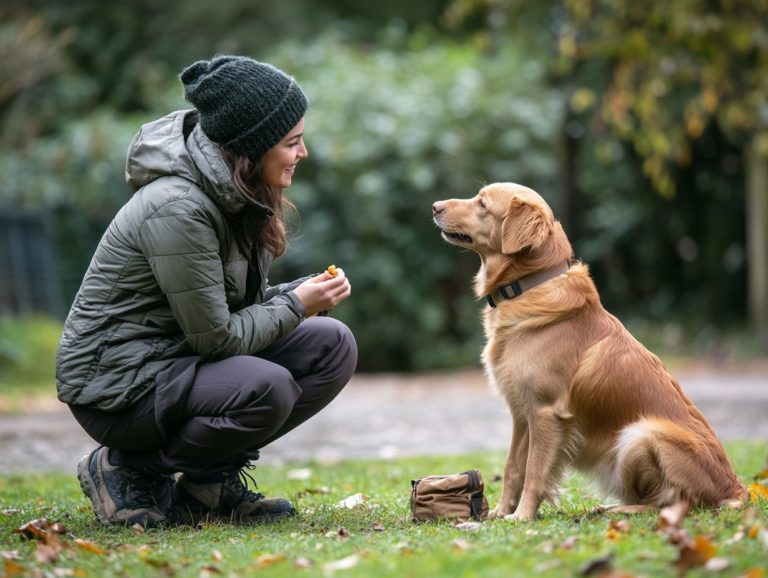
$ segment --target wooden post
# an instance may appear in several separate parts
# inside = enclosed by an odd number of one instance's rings
[[[747,178],[746,204],[747,218],[747,242],[749,314],[752,327],[763,341],[768,339],[768,159],[753,148],[749,146],[746,154]]]

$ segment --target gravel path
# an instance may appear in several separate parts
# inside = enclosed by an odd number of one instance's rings
[[[270,464],[291,463],[313,460],[324,462],[352,457],[369,458],[394,458],[411,455],[467,453],[478,450],[506,450],[510,432],[510,421],[503,403],[488,389],[483,375],[478,369],[459,372],[415,375],[357,375],[335,401],[317,416],[262,451],[261,462]],[[734,369],[710,365],[674,371],[678,380],[723,440],[764,440],[768,450],[768,361]],[[0,415],[0,469],[2,473],[57,470],[74,472],[77,460],[95,446],[62,405],[57,403],[46,410],[16,415]]]

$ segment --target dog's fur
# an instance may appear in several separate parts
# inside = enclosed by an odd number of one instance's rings
[[[500,502],[490,516],[519,520],[533,520],[543,499],[553,499],[564,471],[569,465],[590,475],[606,493],[624,504],[658,508],[682,502],[690,506],[714,506],[743,499],[745,492],[712,428],[658,359],[633,337],[616,318],[603,308],[586,264],[574,262],[565,273],[529,289],[517,297],[484,309],[486,344],[481,356],[490,382],[507,402],[514,422]],[[561,226],[542,197],[530,189],[510,182],[484,186],[474,198],[439,201],[433,205],[433,217],[446,241],[476,251],[482,259],[475,281],[475,293],[480,298],[517,279],[571,262],[573,250]]]

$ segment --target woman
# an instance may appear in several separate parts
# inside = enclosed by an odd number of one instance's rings
[[[125,177],[134,194],[115,217],[100,242],[64,326],[57,357],[57,393],[89,435],[102,445],[78,463],[78,478],[101,523],[155,525],[217,519],[249,523],[292,515],[295,510],[286,499],[268,499],[249,490],[241,474],[259,450],[314,415],[334,398],[351,378],[357,362],[356,344],[347,326],[322,314],[350,296],[350,285],[341,269],[272,287],[266,284],[270,263],[287,248],[282,207],[290,205],[281,192],[290,185],[297,164],[308,155],[303,139],[307,99],[294,79],[273,66],[240,56],[221,56],[192,64],[180,74],[186,98],[196,109],[176,112],[143,126],[129,146]]]

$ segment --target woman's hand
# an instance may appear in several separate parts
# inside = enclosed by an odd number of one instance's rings
[[[336,267],[336,276],[332,275],[327,271],[304,282],[293,290],[304,306],[307,317],[331,309],[351,295],[351,286],[342,269]]]

